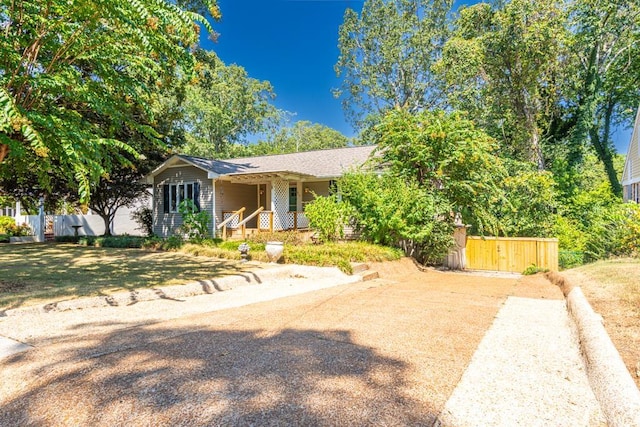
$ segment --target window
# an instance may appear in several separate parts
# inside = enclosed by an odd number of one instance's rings
[[[195,182],[189,182],[191,183],[169,184],[163,186],[163,195],[164,213],[177,213],[179,208],[180,203],[184,200],[189,199],[193,201],[198,212],[200,210],[199,195],[199,183]]]
[[[289,212],[293,212],[297,211],[297,187],[289,187]]]

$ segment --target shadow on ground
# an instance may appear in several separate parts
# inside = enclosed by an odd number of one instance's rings
[[[10,396],[0,401],[0,425],[374,425],[431,425],[435,416],[434,409],[412,399],[406,391],[410,369],[405,362],[384,356],[370,348],[357,344],[348,330],[283,329],[277,332],[262,330],[231,330],[211,329],[194,331],[181,328],[150,328],[121,331],[69,345],[47,349],[57,357],[50,358],[45,350],[19,354],[0,363],[0,370],[22,369],[17,378],[32,378],[29,384],[14,384]],[[61,360],[55,363],[47,363],[42,360]]]

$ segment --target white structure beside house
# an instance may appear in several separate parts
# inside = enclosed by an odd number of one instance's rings
[[[221,160],[213,160],[183,155],[174,155],[147,176],[147,181],[153,187],[153,203],[154,233],[163,237],[171,235],[182,223],[181,215],[178,211],[178,204],[185,199],[191,199],[198,208],[209,213],[211,218],[210,229],[216,231],[223,225],[232,229],[243,225],[248,229],[273,231],[308,228],[308,222],[304,214],[304,205],[314,199],[314,194],[326,196],[330,194],[337,178],[347,171],[362,166],[374,152],[375,146],[359,146],[288,154]]]
[[[624,167],[622,176],[623,196],[625,201],[632,201],[640,204],[640,107],[637,113]]]

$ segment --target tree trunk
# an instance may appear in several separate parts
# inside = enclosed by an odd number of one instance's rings
[[[613,162],[613,156],[608,143],[607,144],[608,134],[601,138],[598,132],[598,128],[594,126],[590,131],[590,138],[593,145],[599,158],[603,163],[612,192],[617,196],[622,197],[622,187],[618,178]]]
[[[112,236],[110,228],[112,220],[112,215],[99,213],[100,217],[103,219],[105,226],[105,230],[103,234],[103,236]]]

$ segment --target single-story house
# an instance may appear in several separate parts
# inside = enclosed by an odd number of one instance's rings
[[[251,230],[275,231],[308,228],[308,221],[304,214],[304,205],[314,199],[314,194],[326,196],[332,192],[336,180],[349,170],[362,166],[374,152],[375,146],[349,147],[287,154],[220,160],[215,160],[183,155],[174,155],[147,176],[147,182],[153,187],[153,222],[155,235],[165,237],[171,235],[182,223],[182,217],[177,208],[183,199],[191,199],[198,209],[208,212],[211,218],[210,229],[214,232],[243,226]]]
[[[623,194],[624,200],[640,203],[640,109],[639,107],[636,117],[628,150],[622,176]]]

